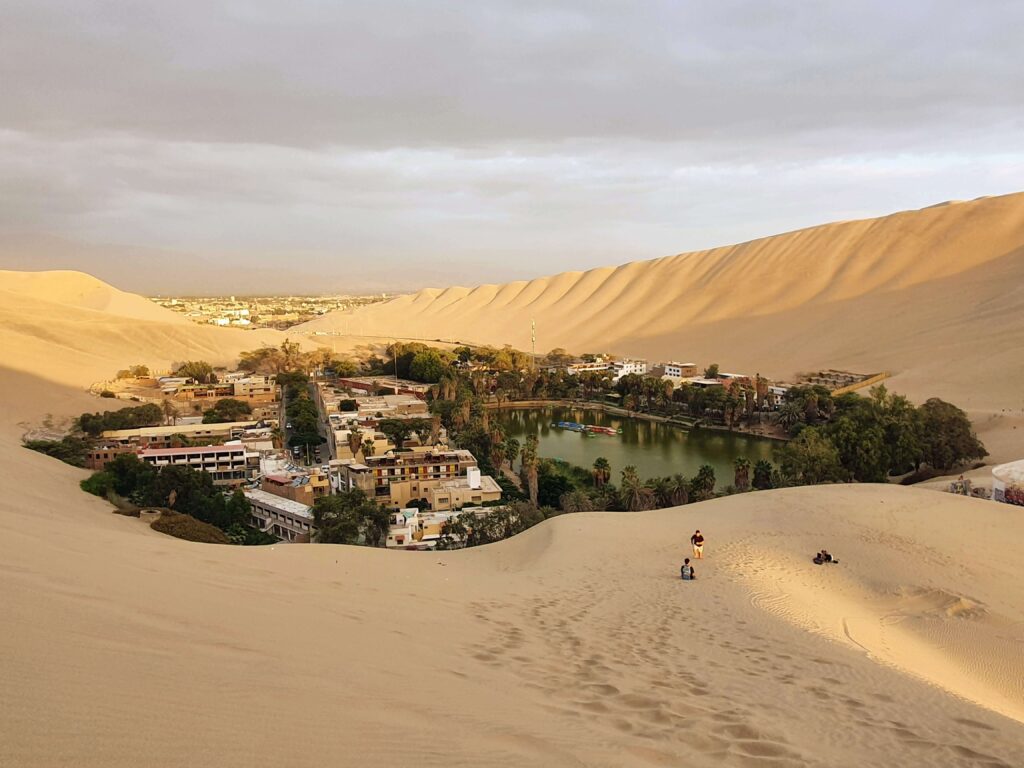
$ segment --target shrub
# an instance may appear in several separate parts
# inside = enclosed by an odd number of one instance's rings
[[[100,397],[105,398],[114,398],[116,397],[115,393],[109,390],[104,390],[100,392]]]
[[[52,457],[76,467],[84,467],[90,446],[89,442],[77,437],[67,436],[58,441],[42,440],[29,440],[24,443],[25,447]]]
[[[214,526],[198,520],[189,515],[177,513],[170,511],[163,511],[159,517],[151,523],[151,529],[177,538],[200,543],[223,544],[231,544],[230,540],[224,532]]]
[[[114,478],[111,473],[104,471],[100,471],[85,479],[80,482],[80,486],[82,490],[93,495],[105,498],[111,493],[113,494]]]

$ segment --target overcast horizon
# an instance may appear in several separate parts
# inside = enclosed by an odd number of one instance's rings
[[[153,295],[395,293],[426,287],[525,279],[724,245],[842,219],[861,218],[1024,189],[1024,55],[1019,44],[1024,5],[932,2],[791,5],[769,2],[679,3],[539,2],[419,3],[403,2],[158,3],[45,0],[5,3],[0,38],[0,269],[82,269],[127,290]]]

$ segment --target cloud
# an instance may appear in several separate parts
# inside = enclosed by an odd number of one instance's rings
[[[1020,4],[932,2],[797,5],[771,2],[678,3],[542,2],[415,3],[411,2],[159,3],[42,1],[11,3],[0,31],[0,74],[6,84],[0,110],[0,241],[39,232],[83,243],[127,247],[169,249],[191,263],[218,260],[261,277],[287,266],[286,283],[317,275],[345,282],[472,282],[509,279],[706,247],[853,215],[873,215],[958,197],[1016,191],[1024,148],[1024,57],[1016,36],[1024,21]],[[80,268],[114,271],[92,247]],[[137,289],[166,267],[139,270]],[[229,290],[239,275],[227,273],[212,290]]]

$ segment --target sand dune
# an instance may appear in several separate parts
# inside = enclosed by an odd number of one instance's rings
[[[296,329],[446,339],[530,347],[531,319],[537,322],[537,350],[608,351],[660,360],[685,358],[705,365],[716,360],[725,369],[786,379],[801,371],[833,366],[867,372],[889,370],[897,374],[891,386],[919,400],[936,395],[964,405],[979,423],[986,424],[1000,458],[1017,458],[1010,443],[1014,425],[1024,427],[1024,400],[1016,383],[1024,372],[1024,298],[1016,287],[1024,283],[1024,193],[940,206],[869,220],[831,224],[723,248],[510,284],[425,291],[347,313],[333,313]]]
[[[167,539],[77,489],[84,473],[19,447],[21,432],[48,412],[58,419],[101,404],[83,388],[127,364],[197,356],[224,363],[260,335],[181,323],[157,313],[139,318],[129,301],[89,284],[56,293],[35,277],[0,293],[0,467],[0,683],[0,766],[396,766],[742,766],[762,768],[865,765],[1008,767],[1024,764],[1024,567],[1016,544],[1024,538],[1024,519],[1015,508],[918,489],[871,485],[804,488],[743,495],[667,511],[565,515],[499,545],[455,553],[404,553],[331,546],[217,547]],[[1020,255],[1005,232],[983,236],[959,262],[945,251],[933,280],[916,267],[888,275],[900,290],[853,290],[870,282],[859,267],[832,264],[833,274],[856,273],[844,286],[821,286],[788,309],[777,303],[754,324],[712,303],[707,324],[634,330],[637,345],[697,344],[713,333],[769,364],[788,368],[832,351],[855,364],[904,360],[926,347],[899,378],[909,388],[953,383],[1011,436],[1010,396],[1021,334],[1019,297],[1005,285],[1020,276]],[[483,291],[517,318],[559,295],[579,310],[583,296],[630,299],[627,283],[647,291],[667,277],[638,264],[625,280],[602,271]],[[937,219],[918,236],[892,223],[834,225],[846,240],[897,227],[891,242],[929,240],[926,250],[963,239],[959,229]],[[1019,197],[942,207],[906,217],[959,215],[965,229],[1000,230],[989,202],[1013,217]],[[423,310],[425,328],[466,299],[453,288],[401,300]],[[694,583],[677,579],[686,538],[699,526],[709,541]],[[825,545],[842,559],[837,566],[814,566],[809,555]],[[497,336],[501,330],[469,312],[467,322]],[[727,270],[700,256],[708,279]]]

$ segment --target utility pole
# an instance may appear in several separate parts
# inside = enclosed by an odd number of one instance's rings
[[[396,338],[394,346],[394,369],[395,367],[394,375],[395,379],[394,386],[394,391],[395,395],[399,395],[398,378],[398,363],[399,345]]]
[[[536,369],[536,324],[534,319],[531,319],[531,340],[532,346],[531,365],[531,369]]]

